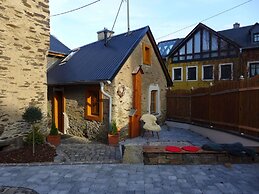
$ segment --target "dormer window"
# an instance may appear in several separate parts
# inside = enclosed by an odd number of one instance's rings
[[[254,33],[253,36],[253,41],[254,43],[258,43],[259,41],[259,33]]]
[[[71,60],[71,58],[74,54],[80,50],[80,48],[75,48],[77,49],[74,49],[70,52],[68,56],[63,59],[60,64],[61,65],[65,64],[70,58]]]

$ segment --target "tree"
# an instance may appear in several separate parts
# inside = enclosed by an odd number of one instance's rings
[[[22,116],[22,117],[26,122],[30,124],[33,132],[33,156],[35,152],[35,128],[37,127],[34,125],[42,119],[42,113],[40,108],[32,106],[29,106],[25,111],[23,115]]]

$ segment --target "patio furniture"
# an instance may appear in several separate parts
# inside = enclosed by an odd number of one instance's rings
[[[146,131],[151,131],[153,136],[153,132],[156,132],[157,134],[158,139],[159,139],[159,135],[158,132],[161,131],[161,127],[156,123],[157,119],[154,115],[150,114],[145,114],[140,118],[141,119],[139,120],[144,122],[142,136],[143,137]]]

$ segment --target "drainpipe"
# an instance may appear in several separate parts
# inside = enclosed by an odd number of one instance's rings
[[[112,110],[112,99],[111,95],[110,95],[106,92],[104,90],[104,82],[100,82],[101,91],[105,96],[109,98],[109,130],[111,126],[111,122]],[[111,84],[111,83],[108,79],[107,84]]]

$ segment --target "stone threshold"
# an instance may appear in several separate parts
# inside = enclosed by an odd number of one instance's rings
[[[254,158],[247,156],[233,156],[226,152],[207,151],[203,150],[194,153],[185,151],[179,152],[181,153],[176,153],[165,151],[165,146],[143,146],[143,156],[144,164],[147,165],[170,164],[180,165],[187,164],[222,164],[231,163],[235,164],[248,163],[259,163],[259,157],[258,155],[259,151],[259,147],[247,147],[249,148],[253,148],[255,149],[257,154],[255,158]]]

